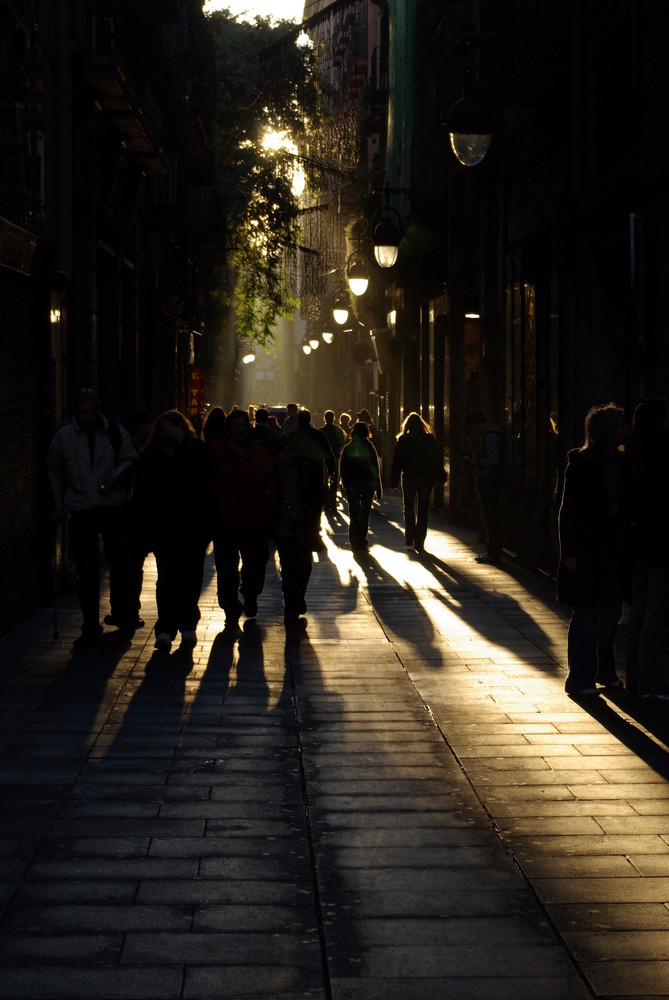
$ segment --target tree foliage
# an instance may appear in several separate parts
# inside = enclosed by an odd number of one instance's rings
[[[271,23],[269,19],[257,17],[253,24],[235,20],[227,10],[211,14],[217,71],[215,136],[217,167],[217,193],[225,220],[225,238],[228,273],[234,275],[234,287],[228,290],[235,314],[237,334],[265,346],[272,345],[272,329],[279,316],[289,316],[297,304],[288,291],[283,268],[285,250],[298,240],[298,204],[292,189],[296,160],[287,148],[269,149],[262,144],[269,133],[285,134],[298,143],[310,114],[310,51],[298,45],[294,24],[287,22]]]

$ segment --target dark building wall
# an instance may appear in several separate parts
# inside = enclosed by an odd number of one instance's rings
[[[48,542],[45,517],[43,460],[48,424],[48,348],[49,330],[44,320],[50,312],[39,281],[0,267],[0,301],[2,305],[2,320],[0,324],[0,510],[0,550],[2,554],[0,578],[0,635],[43,599],[48,587]]]

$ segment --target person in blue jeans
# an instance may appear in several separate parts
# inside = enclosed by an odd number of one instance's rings
[[[375,494],[380,499],[382,492],[380,477],[378,455],[370,439],[370,429],[364,421],[358,421],[353,428],[350,442],[342,450],[340,462],[340,474],[349,509],[349,540],[353,551],[364,551],[368,546],[367,535],[371,510]]]
[[[560,559],[557,575],[557,600],[573,607],[568,633],[568,674],[565,684],[566,693],[574,696],[598,694],[597,684],[612,688],[623,687],[617,674],[613,646],[622,607],[629,567],[627,545],[629,514],[629,492],[627,458],[624,449],[629,437],[624,411],[613,403],[591,407],[585,418],[585,441],[582,447],[569,452],[558,522],[559,527]]]

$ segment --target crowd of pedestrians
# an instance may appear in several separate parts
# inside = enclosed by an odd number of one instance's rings
[[[254,410],[210,408],[197,433],[192,423],[176,409],[160,414],[154,421],[146,410],[136,410],[117,422],[105,418],[95,391],[83,388],[75,395],[72,418],[53,436],[46,462],[53,503],[52,524],[67,522],[76,565],[77,585],[83,621],[76,648],[100,643],[99,537],[103,542],[109,570],[111,612],[103,619],[127,642],[144,623],[139,613],[144,559],[152,551],[157,565],[155,648],[169,650],[180,632],[183,645],[195,645],[206,549],[213,540],[218,600],[228,628],[236,626],[241,616],[256,617],[272,543],[279,559],[286,625],[295,622],[307,612],[306,595],[314,554],[326,548],[321,532],[322,511],[336,512],[339,500],[348,507],[350,547],[357,554],[366,550],[373,499],[381,497],[384,436],[365,409],[355,415],[323,410],[315,427],[310,411],[289,403],[281,421],[264,406]],[[564,688],[573,697],[597,695],[601,688],[622,688],[644,700],[669,701],[669,688],[662,664],[669,644],[669,408],[663,398],[640,402],[628,427],[623,409],[613,403],[593,406],[586,415],[584,444],[568,453],[558,520],[560,553],[556,577],[557,600],[572,607],[567,644],[569,671]],[[405,545],[423,553],[431,493],[447,479],[436,439],[420,414],[407,415],[390,452],[389,488],[402,490]],[[504,463],[503,432],[480,411],[470,412],[465,426],[478,435],[478,449],[463,456],[473,465],[488,543],[480,562],[500,563],[502,548],[500,508]],[[624,600],[630,607],[624,683],[615,664],[614,643]]]

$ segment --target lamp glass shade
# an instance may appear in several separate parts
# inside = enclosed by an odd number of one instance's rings
[[[359,296],[363,295],[367,291],[369,280],[367,277],[353,277],[349,275],[348,278],[348,283],[351,291],[354,295]]]
[[[311,354],[312,349],[309,343],[303,343],[302,348],[303,352],[307,355]]]
[[[350,289],[353,294],[357,296],[364,294],[367,290],[369,282],[369,265],[367,259],[363,253],[359,251],[355,251],[350,257],[347,263],[346,277]]]
[[[311,346],[312,350],[316,350],[319,346],[320,342],[318,338],[316,336],[312,336],[309,340],[309,345]]]
[[[327,344],[332,344],[334,337],[334,332],[326,330],[322,332],[321,336],[323,341]]]
[[[395,224],[388,218],[382,218],[374,231],[373,239],[375,260],[380,267],[387,268],[394,266],[398,257],[400,234]]]
[[[449,137],[452,150],[458,161],[465,166],[474,166],[481,162],[487,153],[491,140],[491,134],[485,133],[481,134],[449,132]]]
[[[398,246],[391,244],[384,245],[378,244],[374,246],[374,253],[375,259],[378,265],[383,268],[390,268],[394,266],[398,257]]]
[[[242,362],[247,365],[255,361],[256,357],[255,356],[255,352],[252,350],[247,350],[242,357]]]

